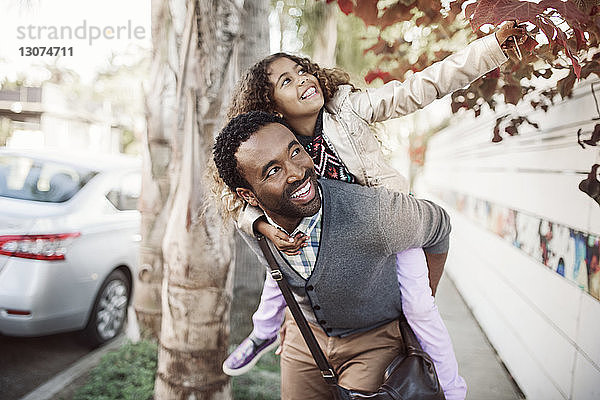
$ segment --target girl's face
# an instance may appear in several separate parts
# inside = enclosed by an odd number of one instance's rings
[[[298,64],[294,61],[284,56],[273,61],[267,68],[267,72],[270,81],[273,86],[273,98],[277,109],[289,123],[307,118],[309,119],[313,118],[317,115],[324,104],[324,98],[317,78],[313,75],[309,74]]]

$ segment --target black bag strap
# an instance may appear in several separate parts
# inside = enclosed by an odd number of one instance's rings
[[[284,277],[277,262],[274,257],[263,235],[256,232],[258,243],[269,266],[271,275],[278,284],[280,289],[293,316],[306,343],[326,383],[332,386],[337,385],[338,377],[325,357],[314,335],[295,298],[292,293],[287,281]]]

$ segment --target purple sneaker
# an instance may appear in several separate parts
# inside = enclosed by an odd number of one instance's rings
[[[258,344],[248,337],[235,349],[223,363],[222,368],[224,373],[230,376],[238,376],[247,372],[255,365],[262,355],[272,349],[276,348],[279,343],[278,336],[272,338],[263,340],[257,339]]]

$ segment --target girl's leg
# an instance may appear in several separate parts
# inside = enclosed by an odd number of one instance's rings
[[[440,316],[429,286],[428,270],[423,249],[411,249],[397,254],[397,267],[396,271],[401,293],[403,311],[421,346],[430,356],[434,362],[438,376],[447,400],[455,400],[464,399],[466,394],[466,384],[464,380],[458,373],[458,366],[449,334]]]
[[[252,333],[256,338],[264,340],[276,336],[283,321],[285,314],[286,303],[276,282],[268,273],[264,283],[260,302],[258,307],[252,318],[254,327]]]
[[[240,375],[248,371],[253,367],[263,354],[274,348],[278,345],[277,334],[284,317],[286,304],[277,284],[269,274],[264,284],[260,302],[257,310],[253,316],[253,320],[254,328],[250,336],[243,340],[241,344],[234,350],[224,362],[222,367],[224,372],[229,375],[234,376]]]

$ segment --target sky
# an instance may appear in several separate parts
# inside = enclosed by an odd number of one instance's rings
[[[151,45],[150,16],[151,0],[0,0],[0,81],[6,77],[11,81],[26,75],[34,81],[48,78],[39,66],[47,63],[69,68],[77,72],[84,81],[90,81],[98,70],[107,65],[107,60],[111,54],[130,54],[131,56],[121,56],[120,60],[124,63],[145,49],[149,49]],[[61,56],[27,56],[27,47],[42,47],[60,47]]]

